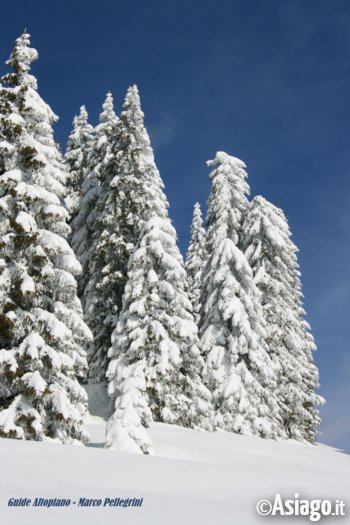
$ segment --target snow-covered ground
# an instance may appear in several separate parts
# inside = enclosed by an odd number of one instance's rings
[[[105,421],[100,417],[91,415],[90,424],[91,444],[87,447],[71,446],[0,439],[0,523],[6,525],[63,525],[97,524],[188,525],[248,525],[256,523],[308,523],[307,518],[275,518],[258,516],[255,509],[257,501],[272,498],[277,493],[293,497],[296,492],[305,497],[313,498],[342,499],[350,504],[350,455],[322,445],[314,447],[295,443],[277,442],[222,433],[199,432],[163,424],[154,424],[151,430],[156,456],[145,456],[114,452],[103,449]],[[145,498],[141,508],[104,507],[78,507],[72,504],[69,508],[7,507],[10,497],[45,498],[67,498],[77,501],[82,498]],[[326,523],[349,523],[350,517],[323,518]]]

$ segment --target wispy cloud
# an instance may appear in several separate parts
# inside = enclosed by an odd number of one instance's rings
[[[163,112],[158,112],[158,119],[150,124],[148,127],[149,132],[153,148],[156,150],[158,150],[167,145],[171,144],[175,138],[178,127],[177,120],[173,115]]]

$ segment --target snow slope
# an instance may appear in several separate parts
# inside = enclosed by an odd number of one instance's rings
[[[255,509],[258,500],[271,498],[277,493],[293,498],[296,491],[304,497],[350,500],[350,456],[321,444],[316,447],[237,436],[232,434],[199,432],[163,424],[154,424],[151,430],[156,456],[125,454],[102,449],[105,423],[101,417],[91,416],[90,423],[91,443],[89,447],[67,446],[53,444],[0,439],[0,522],[7,525],[47,525],[74,525],[98,523],[105,525],[158,525],[162,524],[201,525],[247,525],[271,521],[275,524],[308,522],[307,518],[272,518],[257,516]],[[82,498],[145,498],[142,508],[98,507],[83,508],[72,505],[67,508],[7,507],[7,501],[12,497],[69,498],[75,500]],[[349,517],[322,518],[328,523],[349,523]]]

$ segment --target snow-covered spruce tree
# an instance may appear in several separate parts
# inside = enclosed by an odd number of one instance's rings
[[[116,325],[117,315],[121,308],[124,289],[127,278],[127,268],[128,260],[136,244],[144,222],[154,215],[163,218],[167,216],[168,204],[162,190],[163,184],[156,166],[149,138],[144,125],[144,116],[141,109],[139,96],[136,86],[131,86],[127,92],[122,111],[110,148],[108,160],[101,169],[101,194],[97,204],[97,219],[94,224],[89,271],[90,280],[84,291],[85,317],[94,335],[94,342],[91,346],[89,372],[92,382],[104,381],[108,363],[107,351],[111,344],[111,335]]]
[[[202,273],[206,260],[206,233],[204,228],[201,210],[199,203],[196,203],[194,207],[193,218],[191,226],[191,237],[186,256],[186,266],[188,275],[189,289],[189,295],[193,308],[194,320],[198,326],[200,319],[200,308],[201,310],[200,300],[202,280]]]
[[[314,363],[312,354],[316,347],[308,324],[304,318],[305,313],[302,306],[302,297],[299,269],[297,259],[297,249],[291,239],[291,235],[287,220],[283,212],[260,196],[253,200],[244,225],[244,245],[245,253],[253,271],[255,283],[260,291],[264,317],[266,321],[266,341],[270,356],[275,363],[278,371],[277,397],[281,407],[284,427],[288,437],[298,440],[315,441],[317,426],[321,423],[316,406],[323,403],[323,399],[314,393],[318,385],[318,371]]]
[[[84,171],[84,179],[82,183],[78,208],[77,212],[71,223],[71,245],[78,259],[82,266],[82,272],[78,280],[78,292],[84,306],[84,291],[88,282],[90,281],[89,262],[91,255],[92,234],[95,221],[97,217],[97,202],[100,195],[101,187],[101,181],[104,175],[104,166],[108,164],[110,152],[111,142],[117,121],[118,120],[114,112],[112,94],[108,93],[105,100],[98,124],[95,129],[95,140],[88,159],[87,167],[90,171]]]
[[[208,202],[207,226],[208,230],[207,243],[208,259],[203,274],[201,322],[201,336],[202,350],[206,360],[205,380],[213,395],[213,403],[215,412],[214,427],[242,434],[275,437],[282,435],[279,409],[274,393],[276,386],[276,379],[273,364],[268,355],[265,340],[265,331],[260,303],[260,294],[254,283],[251,269],[244,255],[236,244],[240,236],[243,218],[248,205],[246,196],[249,192],[249,186],[245,180],[247,176],[243,162],[222,152],[218,152],[214,160],[207,163],[213,169],[210,175],[212,188]]]
[[[113,98],[111,92],[107,92],[104,102],[102,106],[102,111],[99,117],[99,123],[95,129],[95,134],[96,138],[93,155],[94,155],[94,159],[93,164],[99,180],[102,185],[107,172],[108,174],[108,169],[103,169],[108,166],[108,165],[112,158],[110,158],[112,146],[115,141],[116,127],[118,120],[114,110]]]
[[[152,415],[146,398],[145,362],[141,359],[131,363],[124,355],[114,362],[113,366],[114,380],[110,392],[115,399],[112,416],[108,420],[106,431],[106,438],[105,447],[114,450],[136,453],[153,454],[153,449],[152,442],[147,430],[152,420]]]
[[[67,148],[65,156],[70,172],[68,183],[70,192],[67,201],[72,217],[74,217],[78,211],[79,205],[79,200],[81,195],[82,185],[87,175],[91,170],[90,160],[94,143],[94,128],[88,121],[88,115],[85,106],[81,106],[79,115],[75,116],[73,122],[73,129],[67,141]]]
[[[200,376],[204,365],[198,346],[197,328],[193,320],[191,303],[187,293],[187,277],[182,258],[176,244],[176,233],[168,218],[153,217],[143,227],[138,244],[129,261],[129,276],[125,289],[122,309],[116,329],[113,335],[113,345],[108,353],[111,359],[107,374],[110,381],[108,390],[115,407],[107,427],[107,446],[122,448],[133,450],[136,444],[142,452],[149,452],[150,444],[149,439],[145,440],[143,430],[153,420],[189,427],[211,429],[211,409],[210,392],[203,384]]]
[[[76,282],[74,276],[79,274],[80,266],[66,240],[69,233],[68,214],[63,204],[66,193],[66,167],[53,139],[52,124],[57,118],[37,92],[36,79],[29,73],[31,62],[37,58],[37,51],[29,47],[29,35],[24,34],[18,39],[8,62],[13,71],[3,77],[0,95],[0,125],[2,136],[0,147],[0,396],[0,436],[23,439],[43,440],[52,438],[63,442],[86,441],[85,418],[87,411],[87,396],[77,379],[85,379],[87,364],[83,347],[92,336],[82,319],[81,306],[76,294]]]

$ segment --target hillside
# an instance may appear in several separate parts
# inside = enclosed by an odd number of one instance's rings
[[[143,456],[113,452],[102,449],[104,436],[104,419],[91,415],[90,424],[91,444],[87,447],[71,446],[0,439],[0,504],[1,522],[7,525],[40,524],[60,525],[64,523],[75,525],[95,523],[111,524],[159,525],[163,524],[200,525],[221,525],[265,523],[295,523],[308,521],[307,518],[273,518],[257,516],[255,507],[258,500],[272,499],[276,493],[292,497],[297,492],[303,497],[347,500],[350,489],[350,455],[322,445],[313,447],[289,442],[277,442],[222,433],[199,432],[163,424],[154,424],[151,430],[156,456]],[[142,508],[100,507],[79,508],[73,504],[67,508],[7,507],[10,497],[45,498],[69,498],[78,502],[80,498],[144,498]],[[348,517],[325,518],[327,523],[349,523]]]

